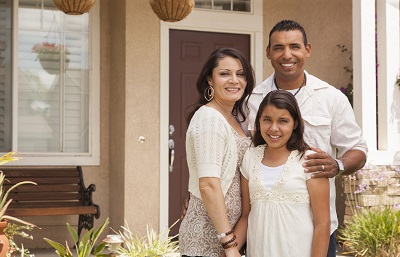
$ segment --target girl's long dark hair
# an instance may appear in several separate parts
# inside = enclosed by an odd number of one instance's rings
[[[271,105],[279,109],[287,109],[294,121],[296,125],[297,122],[297,127],[293,130],[292,134],[287,143],[287,149],[291,151],[298,150],[303,157],[305,151],[311,149],[308,145],[304,140],[304,124],[299,107],[295,98],[292,94],[284,90],[276,90],[268,93],[260,104],[257,114],[255,122],[255,129],[254,134],[252,139],[254,146],[265,144],[267,143],[261,135],[260,126],[260,120],[262,113],[266,106]]]
[[[243,96],[235,103],[232,113],[236,118],[239,122],[243,122],[246,118],[247,110],[243,110],[247,107],[248,97],[251,93],[253,89],[254,85],[254,72],[250,63],[237,49],[231,48],[220,48],[213,51],[203,66],[196,83],[196,87],[199,95],[198,100],[196,103],[188,107],[189,110],[186,119],[188,125],[191,119],[196,111],[202,106],[208,103],[204,96],[205,90],[209,87],[208,80],[212,75],[213,69],[218,66],[220,60],[228,56],[239,60],[243,66],[243,70],[244,74],[247,84],[245,88]]]

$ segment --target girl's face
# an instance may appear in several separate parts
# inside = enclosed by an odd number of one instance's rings
[[[297,127],[297,124],[287,109],[279,109],[272,105],[267,105],[263,110],[259,121],[260,125],[260,129],[261,135],[265,141],[269,148],[280,149],[284,148],[287,149],[286,145],[292,134],[293,130]]]
[[[217,101],[223,103],[233,104],[241,98],[244,92],[244,90],[247,84],[246,79],[244,75],[243,67],[240,60],[227,56],[219,60],[218,66],[213,69],[212,76],[208,80],[209,85],[214,88],[214,97],[212,101]]]

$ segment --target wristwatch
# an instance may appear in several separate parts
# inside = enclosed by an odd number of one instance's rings
[[[344,166],[342,161],[338,159],[335,159],[336,163],[337,162],[339,170],[337,175],[335,176],[341,176],[345,170]]]

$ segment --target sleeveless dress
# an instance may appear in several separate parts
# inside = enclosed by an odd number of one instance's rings
[[[202,200],[191,194],[187,212],[180,226],[179,233],[179,246],[181,255],[196,256],[219,257],[223,251],[220,241],[217,237],[217,233],[208,215]],[[241,216],[242,201],[241,200],[240,173],[239,168],[245,152],[249,148],[251,141],[250,137],[242,137],[232,128],[237,146],[238,156],[238,161],[234,177],[230,186],[225,196],[225,201],[229,222],[232,228],[234,227]]]
[[[249,180],[249,188],[251,205],[251,209],[248,219],[247,244],[246,257],[260,257],[264,256],[273,257],[311,257],[313,233],[313,224],[309,193],[307,187],[306,182],[310,177],[310,173],[305,173],[302,165],[304,159],[299,159],[299,151],[293,151],[291,152],[285,165],[284,169],[271,189],[268,189],[263,186],[260,172],[260,165],[264,155],[265,144],[257,147],[249,149],[243,160],[241,169],[243,176]],[[309,150],[306,155],[310,153]]]

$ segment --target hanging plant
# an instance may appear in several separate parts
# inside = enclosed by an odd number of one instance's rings
[[[87,12],[92,8],[96,1],[97,0],[53,0],[54,3],[60,10],[69,15],[82,15],[82,14]]]
[[[52,43],[48,42],[42,42],[44,43],[39,43],[34,45],[32,48],[32,53],[36,53],[37,55],[36,60],[60,60],[61,56],[62,55],[66,55],[70,54],[69,49],[65,48],[63,44]]]
[[[36,53],[37,55],[35,60],[40,62],[43,69],[50,74],[54,75],[59,73],[61,69],[67,69],[70,59],[66,56],[70,54],[69,50],[62,44],[54,43],[44,42],[36,44],[32,47],[32,53]]]
[[[189,15],[193,9],[194,5],[194,1],[192,0],[150,0],[150,4],[153,10],[159,18],[160,19],[164,21],[171,22],[175,22],[179,21],[183,19]]]

